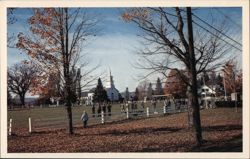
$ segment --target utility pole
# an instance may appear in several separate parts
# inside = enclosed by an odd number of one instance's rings
[[[192,113],[193,118],[193,122],[195,130],[197,146],[198,145],[199,147],[202,141],[202,134],[200,118],[200,107],[198,102],[197,83],[197,75],[195,62],[195,58],[193,40],[193,35],[192,18],[191,7],[187,7],[187,20],[188,32],[189,50],[189,73],[191,77],[190,79],[191,81],[191,95],[189,95],[189,100],[192,100],[189,102],[193,105],[190,106],[193,108],[191,115]]]

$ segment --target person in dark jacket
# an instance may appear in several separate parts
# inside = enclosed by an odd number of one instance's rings
[[[108,111],[108,115],[111,116],[111,110],[112,106],[110,102],[109,102],[107,107]]]
[[[98,111],[98,117],[102,116],[101,115],[101,106],[99,102],[98,104],[98,108],[97,113]]]
[[[92,117],[95,117],[95,104],[93,104],[92,107]]]
[[[83,127],[86,128],[87,126],[88,119],[88,115],[86,111],[84,109],[82,116],[81,115],[81,119],[83,122]]]

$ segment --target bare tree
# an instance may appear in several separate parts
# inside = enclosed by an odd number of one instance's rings
[[[138,84],[137,88],[139,92],[139,97],[138,95],[139,100],[144,100],[144,97],[147,97],[151,99],[152,95],[151,93],[151,97],[150,95],[149,97],[147,91],[148,93],[148,88],[151,87],[151,89],[152,89],[152,85],[149,81],[149,80],[146,79],[142,81]],[[152,94],[152,90],[151,90],[151,91]]]
[[[7,20],[7,24],[9,25],[14,24],[17,20],[15,16],[14,17],[14,13],[15,9],[13,8],[8,8],[7,11],[7,18],[8,16]],[[7,36],[7,45],[9,48],[13,47],[13,45],[15,38],[14,34],[12,34],[8,33]]]
[[[54,73],[60,73],[61,80],[60,80],[63,87],[65,100],[65,104],[67,109],[68,119],[68,128],[70,134],[73,134],[72,111],[71,104],[72,106],[73,96],[72,87],[74,84],[74,80],[71,75],[72,71],[76,68],[77,64],[83,71],[82,77],[85,77],[86,85],[97,79],[89,76],[97,67],[88,70],[86,66],[88,62],[85,57],[86,55],[82,55],[82,50],[85,43],[88,38],[94,37],[97,31],[96,26],[98,19],[86,13],[83,9],[77,8],[67,9],[69,8],[46,8],[42,9],[34,9],[34,13],[29,20],[30,30],[32,34],[31,36],[20,33],[18,36],[18,42],[16,46],[21,50],[27,53],[38,65],[42,65],[49,74]]]
[[[25,106],[25,96],[27,92],[31,91],[32,86],[34,86],[34,82],[39,72],[37,67],[34,67],[34,65],[25,63],[18,63],[9,68],[7,73],[8,75],[8,90],[13,93],[19,96],[22,106]]]
[[[188,104],[189,120],[189,124],[191,128],[195,127],[194,131],[196,138],[197,144],[200,144],[202,139],[200,121],[199,109],[197,93],[197,75],[205,71],[214,70],[223,64],[223,57],[229,49],[228,45],[221,40],[224,27],[219,28],[217,31],[209,29],[212,34],[198,28],[194,28],[194,58],[190,52],[191,45],[188,40],[188,29],[184,28],[184,25],[187,25],[186,18],[187,11],[179,7],[173,8],[160,8],[132,8],[125,11],[122,16],[126,22],[132,22],[136,24],[142,32],[139,36],[143,37],[142,43],[145,47],[139,50],[138,54],[140,57],[136,64],[137,68],[147,70],[148,74],[144,76],[146,77],[155,73],[162,73],[166,78],[169,70],[175,70],[183,80],[182,80],[188,87],[188,96],[189,100]],[[188,74],[188,81],[182,74]],[[183,73],[178,70],[187,70]]]

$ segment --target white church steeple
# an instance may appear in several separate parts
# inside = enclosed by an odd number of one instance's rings
[[[109,67],[109,73],[108,77],[109,76],[107,81],[106,88],[107,93],[108,97],[110,100],[111,101],[118,101],[119,99],[119,92],[115,87],[113,77],[111,73],[111,69]]]
[[[111,70],[109,67],[109,79],[108,77],[106,88],[115,88],[112,74],[111,75]]]

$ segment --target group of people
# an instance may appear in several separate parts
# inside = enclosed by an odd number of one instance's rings
[[[104,114],[104,116],[108,115],[106,116],[111,116],[111,111],[112,107],[111,103],[105,103],[99,104],[101,103],[95,103],[97,104],[93,104],[92,107],[92,117],[100,117],[101,115],[102,110]],[[97,106],[97,110],[96,112],[96,108]]]
[[[111,110],[112,106],[110,102],[108,103],[97,103],[92,105],[92,117],[101,117],[101,113],[103,110],[104,116],[111,116]],[[121,109],[121,113],[125,113],[128,107],[128,110],[136,110],[138,109],[138,105],[139,103],[135,101],[128,101],[121,103],[120,107]],[[85,128],[87,127],[88,117],[89,119],[87,112],[85,111],[83,111],[83,113],[81,117],[81,119],[83,122],[83,127]],[[157,103],[156,99],[153,99],[151,102],[151,104],[154,110],[155,113],[156,111],[156,107]],[[169,99],[165,99],[164,101],[164,105],[166,108],[170,106],[171,104],[170,100]],[[139,104],[141,104],[141,108],[144,109],[145,107],[145,102],[143,101]]]
[[[134,110],[138,109],[139,102],[137,101],[126,101],[120,104],[121,112],[122,113],[126,112],[126,109],[130,110]],[[154,112],[156,111],[157,101],[156,99],[152,99],[151,101],[151,105],[154,110]],[[165,99],[164,102],[164,106],[169,107],[171,104],[170,99]],[[146,108],[145,107],[145,103],[146,102],[142,101],[140,102],[141,108],[142,109]]]
[[[121,112],[122,113],[126,112],[127,108],[129,110],[136,110],[138,108],[137,103],[136,101],[126,101],[120,104]]]

